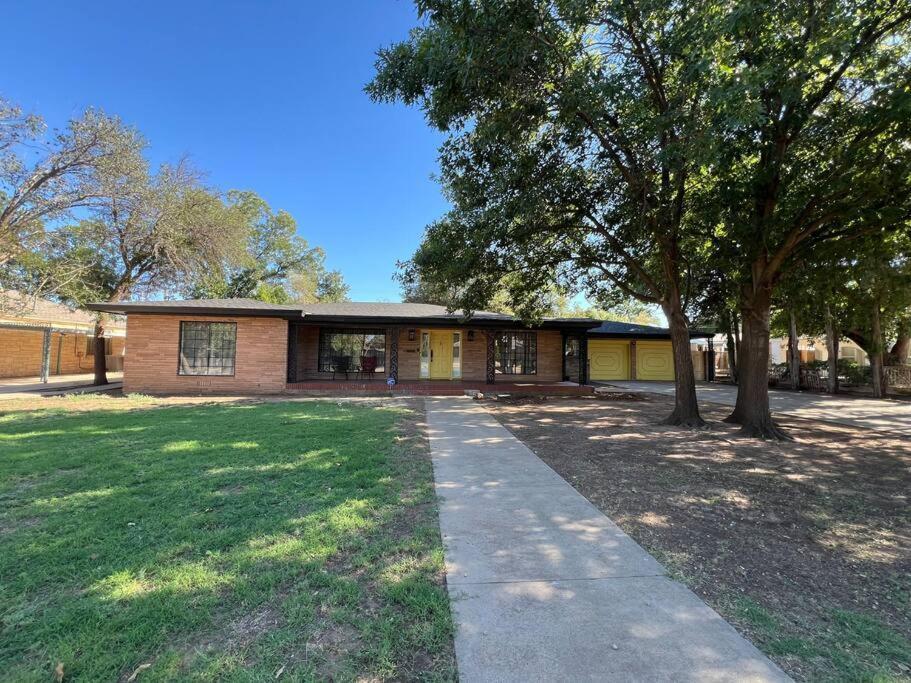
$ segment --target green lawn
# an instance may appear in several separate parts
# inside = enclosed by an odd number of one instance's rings
[[[421,416],[413,409],[319,402],[228,403],[171,405],[151,398],[89,398],[0,403],[0,679],[50,681],[59,662],[66,680],[166,680],[454,679],[451,617],[442,577],[442,558],[427,447],[415,424]]]

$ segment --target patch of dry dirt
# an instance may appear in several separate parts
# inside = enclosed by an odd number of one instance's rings
[[[792,443],[773,443],[737,437],[737,427],[719,422],[727,413],[721,406],[702,410],[711,428],[695,432],[656,424],[673,406],[665,397],[649,395],[647,401],[580,399],[492,402],[485,405],[502,423],[570,483],[724,614],[731,601],[744,596],[787,618],[797,633],[825,627],[834,608],[870,615],[900,634],[911,634],[911,610],[907,601],[911,588],[911,443],[903,438],[841,426],[786,419],[780,421],[797,440]],[[802,677],[801,662],[782,662],[794,674]],[[753,625],[743,621],[737,625],[748,633]]]

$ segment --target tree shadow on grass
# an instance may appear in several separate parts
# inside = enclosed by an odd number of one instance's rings
[[[378,542],[402,514],[402,499],[429,497],[427,462],[403,457],[395,435],[404,411],[319,403],[266,403],[91,412],[44,417],[5,414],[2,421],[0,472],[0,575],[3,625],[0,665],[24,678],[44,678],[62,660],[69,675],[91,679],[123,676],[144,662],[155,662],[142,676],[224,675],[252,665],[271,675],[281,666],[311,676],[327,663],[366,671],[414,664],[403,660],[402,647],[384,664],[362,655],[376,640],[357,631],[357,643],[338,644],[337,651],[308,651],[308,639],[345,611],[356,611],[370,585],[349,562],[344,572],[327,570],[331,558],[358,555]],[[431,554],[435,543],[432,538],[411,549],[416,558]],[[378,591],[379,609],[397,610],[400,604]],[[434,590],[433,573],[429,568],[421,577]]]

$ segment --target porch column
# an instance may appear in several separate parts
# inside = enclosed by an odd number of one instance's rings
[[[579,378],[580,384],[585,385],[589,384],[589,367],[587,345],[588,339],[586,334],[584,333],[579,335],[579,362],[580,366],[579,371],[580,376]]]
[[[49,379],[50,369],[51,343],[51,330],[49,327],[44,329],[43,334],[42,356],[40,377],[41,383],[47,383]]]
[[[298,326],[292,323],[288,323],[288,330],[287,359],[287,383],[293,383],[297,381],[298,349]]]
[[[389,346],[389,375],[397,384],[398,380],[398,343],[400,332],[400,328],[395,327],[393,328],[389,328],[388,333],[390,337]]]
[[[495,339],[494,332],[487,332],[486,357],[486,384],[495,384]]]

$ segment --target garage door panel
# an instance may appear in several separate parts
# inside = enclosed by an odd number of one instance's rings
[[[646,380],[674,380],[674,363],[672,347],[670,342],[638,342],[636,352],[636,359],[637,379]]]
[[[629,344],[624,342],[591,340],[589,344],[589,375],[591,380],[624,380],[630,378],[629,365]]]

